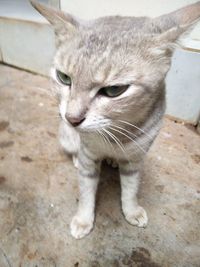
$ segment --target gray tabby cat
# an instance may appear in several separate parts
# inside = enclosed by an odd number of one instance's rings
[[[95,195],[98,187],[100,165],[103,158],[113,158],[118,164],[120,173],[122,210],[126,219],[130,224],[145,227],[148,221],[146,211],[138,204],[137,195],[140,171],[144,157],[158,133],[165,109],[165,78],[170,66],[171,59],[175,46],[180,35],[189,30],[200,16],[200,2],[185,7],[169,14],[155,18],[110,16],[88,21],[79,20],[69,14],[64,13],[32,1],[32,5],[52,24],[55,32],[57,50],[51,74],[54,81],[55,93],[59,100],[59,107],[62,120],[60,128],[60,142],[67,152],[72,155],[75,165],[78,169],[79,188],[80,192],[78,210],[71,223],[71,233],[75,238],[80,239],[89,234],[93,227],[95,212]]]

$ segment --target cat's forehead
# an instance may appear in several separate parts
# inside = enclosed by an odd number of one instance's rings
[[[148,44],[142,36],[142,30],[145,34],[145,29],[144,25],[146,22],[146,18],[142,18],[138,21],[133,18],[121,17],[110,17],[102,19],[98,19],[87,25],[83,26],[74,38],[64,41],[58,50],[56,61],[60,68],[67,73],[72,76],[81,78],[85,76],[87,79],[91,79],[94,81],[105,82],[110,79],[111,80],[116,76],[120,74],[122,75],[126,74],[133,69],[132,64],[138,64],[141,59],[141,55],[145,55],[145,46]],[[141,31],[137,32],[140,27]],[[142,47],[140,46],[142,41]]]
[[[66,48],[68,48],[72,51],[84,53],[86,57],[103,53],[106,49],[107,52],[121,52],[125,50],[130,47],[136,46],[139,40],[141,41],[145,37],[141,38],[144,34],[148,33],[149,34],[152,29],[149,28],[148,22],[148,18],[138,18],[128,17],[113,16],[101,18],[91,21],[86,24],[81,25],[77,33],[72,39],[67,41],[70,45],[68,46],[66,42]]]
[[[99,71],[111,68],[120,68],[124,67],[129,64],[133,56],[136,49],[138,50],[139,46],[137,44],[138,42],[133,37],[130,41],[130,33],[124,31],[119,28],[115,31],[111,31],[112,27],[108,28],[106,31],[101,29],[102,25],[100,25],[99,28],[91,27],[84,30],[72,40],[68,40],[64,43],[62,45],[58,51],[57,56],[57,60],[60,66],[65,68],[67,72],[74,74],[83,69],[95,73],[99,72]]]

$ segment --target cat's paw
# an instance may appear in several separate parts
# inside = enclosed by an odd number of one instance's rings
[[[135,226],[142,227],[146,227],[148,222],[148,219],[146,211],[140,206],[136,207],[135,209],[128,212],[124,213],[126,220],[131,224]]]
[[[72,220],[70,226],[71,234],[74,238],[79,239],[80,239],[84,237],[90,233],[93,227],[93,223],[94,219],[93,218],[90,220],[85,220],[81,218],[76,215],[75,215]]]

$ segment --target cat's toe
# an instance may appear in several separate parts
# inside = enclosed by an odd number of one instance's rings
[[[85,221],[77,216],[74,216],[72,220],[70,225],[71,233],[72,236],[77,239],[80,239],[84,237],[90,233],[93,227],[93,219],[91,220]]]
[[[135,226],[142,227],[146,227],[148,222],[148,219],[146,211],[142,207],[138,206],[138,207],[131,211],[125,214],[125,217],[127,221],[131,224]]]

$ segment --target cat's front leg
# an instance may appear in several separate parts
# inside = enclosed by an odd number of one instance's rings
[[[148,219],[146,212],[142,207],[138,205],[137,197],[137,193],[139,184],[139,176],[140,174],[138,169],[134,168],[133,164],[127,161],[126,161],[119,163],[120,176],[121,184],[121,194],[122,208],[124,215],[126,219],[130,224],[135,225],[139,227],[144,227],[147,225]]]
[[[78,168],[79,190],[79,198],[78,209],[76,214],[73,218],[70,227],[72,236],[78,239],[82,238],[88,234],[89,234],[93,227],[95,214],[95,199],[99,178],[100,165],[100,161],[94,160],[92,156],[87,154],[83,152],[84,150],[78,153],[78,163],[79,161]]]

